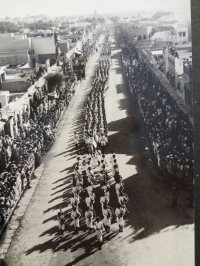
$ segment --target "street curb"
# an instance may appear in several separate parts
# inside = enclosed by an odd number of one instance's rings
[[[1,233],[5,230],[4,234],[1,235],[0,244],[0,260],[5,258],[7,252],[14,236],[20,224],[19,219],[20,221],[23,217],[27,209],[38,184],[40,179],[43,174],[44,168],[44,164],[42,164],[32,173],[34,174],[36,178],[35,179],[31,181],[31,188],[25,191],[23,191],[15,205],[10,215],[9,214],[10,219],[7,219],[7,223],[5,224],[4,229]],[[21,206],[18,206],[19,203],[22,203],[23,199],[25,202],[25,204]],[[18,210],[19,214],[16,213]]]

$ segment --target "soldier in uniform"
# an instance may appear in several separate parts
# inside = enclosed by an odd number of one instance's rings
[[[85,202],[88,208],[89,207],[93,208],[93,206],[94,202],[95,204],[95,194],[93,193],[91,194],[90,194],[85,198]]]
[[[97,216],[96,221],[94,224],[94,228],[96,232],[98,242],[98,246],[100,250],[102,249],[103,241],[103,234],[104,230],[105,230],[102,221],[101,223],[99,216],[98,218]]]
[[[76,146],[77,148],[78,146],[79,137],[76,131],[74,133],[74,142]]]
[[[64,235],[65,225],[65,217],[62,211],[61,212],[61,208],[60,211],[58,213],[57,218],[59,230],[61,231],[61,235],[63,236]]]
[[[80,225],[79,223],[80,221],[81,214],[77,207],[73,207],[71,214],[71,217],[73,220],[74,227],[75,233],[79,233],[78,232]]]
[[[92,208],[90,207],[88,207],[85,213],[86,223],[86,225],[90,233],[92,232],[93,228],[93,223],[94,213]]]
[[[107,203],[106,203],[103,205],[102,212],[104,218],[103,223],[107,233],[111,232],[110,231],[110,229],[111,223],[112,213],[108,207]]]
[[[73,209],[73,207],[77,207],[80,202],[80,199],[78,194],[76,193],[73,194],[73,192],[70,199],[70,205],[71,203]]]
[[[102,212],[103,210],[104,205],[109,203],[110,198],[109,195],[109,191],[105,191],[105,189],[102,193],[102,196],[100,198],[100,203],[102,208]]]
[[[123,227],[124,225],[123,218],[126,212],[126,209],[120,205],[119,204],[115,211],[116,218],[118,223],[119,228],[119,232],[123,232]]]

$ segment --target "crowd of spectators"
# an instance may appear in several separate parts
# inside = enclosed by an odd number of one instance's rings
[[[53,95],[44,92],[41,97],[35,97],[33,102],[30,105],[30,115],[26,109],[21,122],[23,123],[15,122],[14,126],[17,126],[17,130],[14,130],[14,137],[5,133],[0,136],[0,214],[0,229],[1,229],[16,203],[25,189],[31,188],[31,176],[35,168],[41,164],[41,155],[48,151],[51,147],[55,140],[56,126],[62,112],[69,103],[75,91],[75,86],[77,78],[71,69],[66,72],[66,82],[65,86],[61,86],[55,85],[55,94]]]
[[[183,186],[187,185],[188,187],[193,186],[194,179],[193,152],[193,128],[191,123],[187,117],[183,113],[178,104],[175,104],[170,95],[161,85],[158,79],[157,79],[150,74],[150,70],[141,57],[137,56],[138,60],[134,59],[134,64],[124,64],[126,73],[130,80],[133,95],[140,108],[140,113],[145,125],[146,131],[149,137],[149,140],[156,159],[157,164],[160,170],[160,174],[167,177]],[[128,55],[127,50],[124,49],[121,51],[125,51],[122,56],[124,62],[131,59]]]

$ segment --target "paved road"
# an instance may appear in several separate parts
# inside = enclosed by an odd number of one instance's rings
[[[124,233],[118,233],[117,223],[113,224],[111,232],[105,236],[105,242],[101,251],[97,250],[95,234],[88,235],[83,226],[79,234],[74,237],[70,223],[63,239],[58,237],[56,215],[60,207],[67,213],[69,209],[68,200],[70,193],[70,174],[74,165],[76,152],[72,138],[74,129],[81,133],[83,118],[83,105],[86,95],[90,92],[91,80],[98,56],[94,55],[88,69],[88,78],[81,84],[73,105],[70,111],[64,115],[60,123],[58,137],[51,151],[43,158],[44,172],[19,228],[16,233],[4,261],[10,266],[28,266],[36,265],[40,266],[89,265],[109,265],[117,266],[125,265],[144,266],[148,265],[153,266],[188,266],[193,265],[194,239],[193,210],[187,208],[185,204],[185,193],[180,194],[180,205],[175,209],[170,208],[171,201],[169,184],[157,178],[150,163],[145,155],[145,148],[148,144],[142,125],[138,119],[138,112],[137,107],[133,105],[120,64],[120,51],[113,45],[113,63],[110,73],[110,87],[106,94],[106,110],[109,133],[109,146],[105,153],[110,153],[111,148],[115,151],[126,186],[125,191],[129,196],[130,200],[128,206],[130,213],[126,218]],[[111,192],[111,204],[114,208],[117,202],[113,186]]]

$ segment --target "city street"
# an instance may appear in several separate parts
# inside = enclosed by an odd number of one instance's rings
[[[112,63],[110,71],[110,78],[109,89],[106,93],[106,111],[109,135],[108,146],[105,151],[109,161],[111,149],[116,153],[120,171],[125,183],[124,192],[130,197],[127,206],[129,213],[125,219],[124,233],[118,233],[118,226],[116,222],[112,224],[110,233],[104,235],[104,243],[101,250],[97,249],[95,232],[90,236],[83,225],[78,235],[74,235],[70,215],[71,208],[69,204],[71,175],[76,161],[76,150],[73,139],[73,134],[75,130],[82,135],[84,116],[84,103],[91,88],[91,80],[98,63],[100,51],[92,56],[88,65],[86,79],[81,82],[72,106],[69,110],[64,112],[58,127],[57,139],[51,150],[43,156],[44,172],[23,218],[6,255],[5,262],[8,266],[29,266],[36,265],[40,266],[99,265],[120,266],[124,265],[131,266],[189,266],[194,264],[194,223],[193,210],[186,205],[186,192],[180,192],[178,197],[179,203],[176,208],[171,209],[171,186],[159,176],[154,168],[153,159],[147,156],[145,150],[149,145],[143,125],[139,118],[138,108],[134,104],[128,89],[128,84],[121,66],[120,50],[113,41],[112,50]],[[62,239],[58,234],[58,228],[56,218],[60,207],[68,216],[65,235]],[[110,205],[115,209],[117,205],[117,198],[112,184]],[[99,197],[97,196],[95,204],[99,204]],[[84,219],[81,224],[85,224]]]

